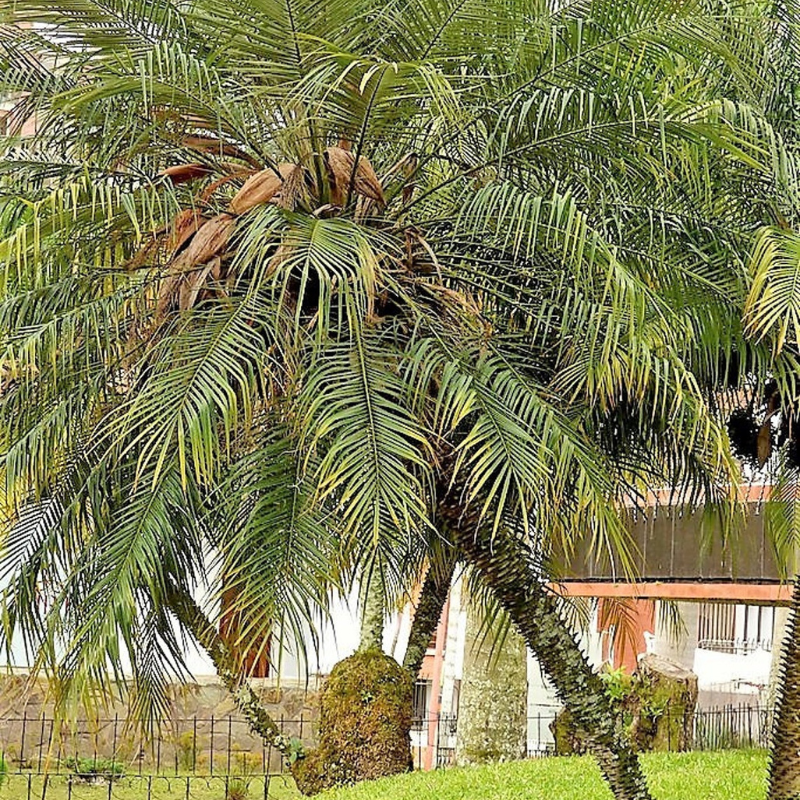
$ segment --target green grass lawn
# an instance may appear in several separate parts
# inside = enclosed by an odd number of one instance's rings
[[[612,796],[605,786],[594,761],[585,758],[550,758],[472,768],[453,768],[426,773],[419,772],[326,793],[320,800],[611,800]],[[766,754],[762,751],[723,751],[717,752],[645,755],[641,758],[656,800],[763,800],[765,794]],[[70,796],[65,776],[51,776],[44,800],[108,800],[108,787],[74,783]],[[188,797],[192,800],[225,800],[225,780],[216,778],[191,778]],[[155,778],[151,785],[151,800],[187,800],[185,779]],[[145,800],[149,796],[147,779],[123,778],[112,785],[112,800]],[[278,776],[269,779],[268,800],[296,800],[299,796],[289,777]],[[1,799],[28,800],[28,784],[26,775],[12,775],[0,792]],[[264,779],[254,778],[250,782],[247,800],[264,800]],[[43,800],[41,777],[31,779],[31,800]]]
[[[487,800],[611,800],[612,796],[604,784],[597,767],[590,758],[547,758],[483,767],[450,769],[427,773],[417,773],[360,785],[323,795],[326,800]],[[700,753],[648,754],[641,758],[656,800],[763,800],[765,795],[766,755],[763,751],[725,751]]]

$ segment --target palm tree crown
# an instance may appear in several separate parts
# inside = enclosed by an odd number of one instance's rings
[[[758,2],[725,7],[713,2],[534,2],[191,0],[20,0],[0,37],[1,88],[15,99],[0,181],[2,475],[14,525],[7,552],[8,631],[17,630],[74,697],[130,656],[142,713],[159,710],[168,667],[181,668],[182,642],[169,617],[172,592],[233,591],[244,640],[274,628],[299,639],[331,589],[367,569],[393,588],[431,551],[441,504],[473,509],[496,536],[521,519],[527,541],[570,549],[578,532],[624,553],[628,546],[617,502],[653,481],[690,481],[709,498],[724,499],[737,472],[717,404],[718,390],[772,364],[769,344],[749,339],[740,319],[750,283],[746,255],[752,233],[790,213],[776,194],[794,175],[779,127],[770,124],[776,82],[771,22]],[[16,137],[15,122],[35,115],[37,133]],[[770,323],[754,302],[751,325]]]

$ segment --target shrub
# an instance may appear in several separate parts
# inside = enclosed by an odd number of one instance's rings
[[[249,786],[247,781],[243,778],[236,777],[229,780],[226,790],[225,800],[246,800],[249,796]]]
[[[175,741],[176,753],[179,769],[187,772],[195,770],[197,765],[197,752],[195,736],[192,731],[188,731],[179,736]]]
[[[292,764],[292,773],[299,789],[305,794],[314,794],[328,788],[396,774],[410,770],[411,764],[410,737],[412,700],[412,679],[394,660],[377,649],[358,653],[336,664],[326,683],[320,698],[319,747],[302,757],[297,754]]]
[[[96,758],[69,757],[66,761],[66,766],[83,780],[90,782],[98,778],[103,778],[107,780],[116,780],[120,778],[124,775],[124,766],[119,762],[110,759]]]

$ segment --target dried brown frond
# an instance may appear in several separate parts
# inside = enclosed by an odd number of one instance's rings
[[[185,147],[199,152],[208,153],[244,161],[256,167],[262,166],[254,157],[242,150],[237,146],[223,141],[215,137],[195,134],[196,135],[186,135],[181,140],[181,144]]]
[[[242,214],[254,207],[271,201],[281,191],[286,181],[290,179],[297,169],[301,169],[298,165],[285,163],[278,165],[277,172],[270,168],[262,170],[248,178],[232,200],[230,206],[231,211],[236,214]]]
[[[407,204],[410,200],[416,187],[413,177],[418,166],[418,158],[416,153],[411,153],[402,160],[402,171],[405,181],[402,191],[402,200],[403,204]]]
[[[340,207],[344,204],[352,172],[354,160],[351,153],[337,147],[328,147],[325,152],[324,157],[331,187],[331,200],[332,204]]]
[[[159,174],[169,179],[173,185],[181,184],[207,175],[212,172],[211,168],[203,164],[196,162],[191,163],[175,165],[161,171]]]
[[[235,227],[235,219],[231,214],[223,213],[215,216],[204,223],[195,234],[188,246],[172,263],[172,272],[180,272],[199,264],[203,264],[207,262],[223,250],[231,236]]]
[[[138,269],[144,266],[149,266],[157,260],[157,256],[161,245],[161,240],[157,234],[154,234],[133,256],[124,263],[124,269],[130,271]]]
[[[186,209],[178,213],[172,223],[170,235],[167,241],[166,245],[169,257],[174,257],[184,246],[188,241],[199,229],[205,221],[200,211],[193,209]]]
[[[386,204],[381,184],[375,171],[370,161],[366,157],[362,156],[358,159],[354,188],[356,192],[376,202],[382,207]]]
[[[306,194],[306,171],[301,165],[281,165],[293,167],[285,175],[283,185],[275,198],[279,206],[288,210],[294,210],[300,199]]]
[[[381,184],[370,161],[364,156],[359,156],[357,165],[353,153],[340,147],[330,147],[325,150],[325,162],[328,168],[332,192],[331,199],[333,203],[340,206],[345,202],[352,180],[354,192],[376,202],[382,207],[386,205]]]
[[[183,275],[180,282],[179,290],[178,306],[181,311],[185,311],[193,307],[197,300],[198,296],[208,277],[212,273],[215,263],[219,263],[220,259],[216,257],[204,267],[194,272]]]
[[[340,147],[330,147],[325,150],[325,163],[328,168],[328,173],[331,183],[331,201],[336,205],[341,205],[345,202],[352,180],[354,193],[375,201],[381,207],[386,206],[386,199],[383,195],[383,187],[369,159],[365,156],[359,156],[356,166],[356,158],[349,150],[345,150]]]
[[[199,201],[205,204],[220,187],[234,180],[248,177],[256,173],[252,170],[235,169],[234,171],[210,183],[199,196]]]

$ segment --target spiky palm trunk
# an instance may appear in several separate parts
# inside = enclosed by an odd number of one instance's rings
[[[427,648],[438,626],[449,591],[456,564],[456,550],[447,553],[442,563],[433,563],[426,574],[412,622],[408,643],[402,666],[416,679],[420,671]]]
[[[249,725],[252,731],[283,752],[283,737],[281,731],[264,707],[258,695],[243,676],[233,669],[233,655],[228,646],[215,627],[190,595],[172,585],[168,590],[167,600],[170,608],[177,619],[206,651],[211,659],[219,679],[232,696],[237,708]]]
[[[772,732],[772,742],[769,761],[768,800],[798,800],[800,796],[800,637],[800,575],[794,581],[791,612],[786,628],[780,667]]]
[[[494,536],[464,525],[462,517],[452,517],[452,526],[456,541],[462,552],[491,589],[512,620],[554,685],[559,696],[584,734],[605,778],[617,800],[652,800],[636,754],[612,708],[601,679],[591,666],[560,614],[556,600],[545,588],[532,561],[530,550],[520,541],[509,535]]]

